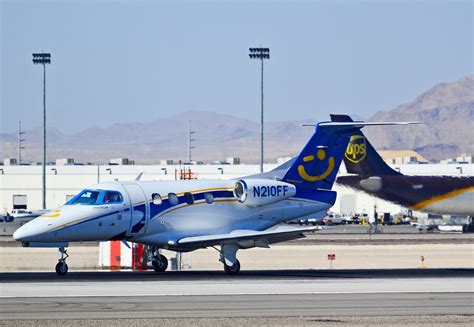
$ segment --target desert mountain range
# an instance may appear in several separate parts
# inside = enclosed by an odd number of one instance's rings
[[[91,127],[76,134],[68,134],[57,129],[48,128],[48,160],[59,158],[74,158],[76,162],[106,163],[111,158],[127,158],[135,160],[137,164],[147,164],[158,163],[162,159],[186,160],[187,156],[187,123],[191,119],[196,140],[192,159],[205,161],[222,160],[228,157],[240,157],[243,163],[256,163],[259,159],[259,122],[217,113],[204,111],[189,111],[147,123],[129,123],[115,124],[107,128]],[[413,149],[432,161],[455,156],[464,153],[474,153],[474,74],[449,83],[440,83],[423,93],[412,101],[385,112],[377,112],[367,120],[374,121],[421,121],[423,125],[400,128],[375,127],[364,131],[377,149]],[[312,127],[300,127],[304,121],[293,121],[267,122],[265,126],[265,159],[270,163],[278,157],[293,156],[302,148],[312,132]],[[24,160],[39,161],[41,157],[42,128],[27,131],[27,148],[23,153]],[[13,134],[0,134],[0,158],[17,158],[17,136]]]
[[[404,127],[403,132],[399,129],[375,127],[364,132],[377,149],[413,149],[429,159],[434,161],[448,157],[454,157],[463,153],[474,154],[474,74],[450,83],[441,83],[426,91],[410,102],[399,106],[387,112],[377,112],[369,119],[375,121],[394,121],[401,120],[422,122],[422,125]]]

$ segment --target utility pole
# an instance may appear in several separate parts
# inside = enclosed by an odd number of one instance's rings
[[[18,138],[18,165],[20,165],[21,167],[22,161],[22,149],[25,149],[25,147],[21,144],[26,140],[22,138],[25,133],[26,132],[22,130],[21,125],[21,121],[19,121]]]
[[[51,53],[32,53],[33,59],[33,64],[41,64],[43,67],[43,152],[42,173],[42,208],[46,210],[46,65],[51,63]]]
[[[249,54],[250,59],[259,59],[261,62],[261,120],[260,141],[260,173],[263,173],[264,151],[264,59],[270,59],[270,48],[265,48],[260,47],[256,48],[249,48],[250,53]]]
[[[189,120],[188,123],[188,163],[191,164],[192,158],[192,149],[196,148],[192,145],[192,142],[197,141],[191,137],[193,136],[191,135],[195,134],[195,132],[191,130],[191,120]]]

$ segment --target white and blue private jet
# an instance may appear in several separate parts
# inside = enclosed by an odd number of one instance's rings
[[[331,189],[352,133],[366,125],[384,125],[405,123],[326,122],[315,124],[315,132],[297,157],[269,172],[231,180],[144,181],[120,181],[99,183],[82,191],[64,205],[33,220],[18,229],[12,236],[26,247],[58,247],[60,252],[60,258],[55,270],[60,276],[68,272],[66,249],[70,242],[120,240],[125,242],[129,241],[148,245],[150,258],[155,271],[167,270],[168,261],[158,250],[165,249],[180,252],[187,252],[202,248],[219,246],[220,259],[227,273],[236,275],[240,270],[240,263],[236,256],[238,250],[256,247],[269,247],[270,244],[304,237],[303,233],[317,231],[319,227],[295,227],[281,223],[310,215],[324,215],[336,200],[336,193]]]

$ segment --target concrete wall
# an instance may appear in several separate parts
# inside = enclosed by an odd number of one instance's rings
[[[81,190],[98,182],[111,181],[115,179],[122,180],[134,180],[139,173],[144,172],[141,180],[175,180],[175,171],[181,168],[176,165],[153,165],[145,166],[141,165],[119,166],[111,166],[47,166],[47,208],[52,209],[65,203],[68,197],[76,194]],[[13,195],[27,195],[28,210],[41,209],[42,197],[42,166],[3,166],[0,175],[0,213],[13,210]],[[375,203],[379,212],[399,213],[403,208],[358,192],[336,185],[334,189],[338,192],[338,199],[331,211],[346,213],[372,213]],[[259,165],[195,165],[182,167],[191,168],[198,179],[230,179],[258,173]],[[462,167],[462,175],[474,175],[474,164],[457,165],[447,164],[426,164],[422,165],[410,164],[408,165],[393,165],[399,168],[402,173],[417,175],[460,175],[460,170],[456,167]],[[276,167],[276,164],[266,164],[263,170],[268,171]],[[339,174],[346,174],[343,166]]]

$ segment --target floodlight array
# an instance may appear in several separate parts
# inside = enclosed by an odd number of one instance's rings
[[[50,64],[51,62],[51,54],[49,53],[34,53],[32,54],[33,58],[32,60],[34,64]]]
[[[261,59],[261,60],[270,58],[270,49],[268,48],[263,48],[260,47],[256,48],[249,48],[249,53],[250,51],[249,57],[252,59]]]

